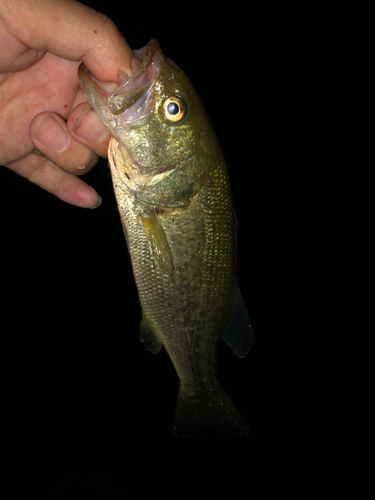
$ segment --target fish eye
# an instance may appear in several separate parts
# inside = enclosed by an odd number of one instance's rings
[[[176,122],[181,120],[185,115],[187,110],[186,105],[183,100],[175,96],[173,96],[166,99],[163,105],[163,112],[166,118],[171,121]]]

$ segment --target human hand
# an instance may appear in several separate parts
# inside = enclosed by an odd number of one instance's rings
[[[98,162],[98,156],[106,157],[109,139],[108,133],[94,111],[89,107],[84,93],[80,90],[77,70],[81,60],[99,80],[116,82],[119,68],[132,75],[132,51],[112,21],[105,16],[73,0],[1,0],[0,5],[0,163],[68,203],[90,209],[101,203],[95,190],[76,176],[89,171]]]

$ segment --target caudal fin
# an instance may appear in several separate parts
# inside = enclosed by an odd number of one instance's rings
[[[175,415],[173,425],[173,434],[177,437],[194,437],[209,433],[216,433],[228,438],[245,437],[253,436],[252,435],[249,425],[234,404],[225,391],[222,386],[218,385],[216,389],[210,392],[202,391],[197,391],[188,393],[180,389],[178,397]]]

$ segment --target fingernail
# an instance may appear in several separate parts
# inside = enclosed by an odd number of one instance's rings
[[[102,203],[102,199],[99,195],[98,203],[93,207],[91,207],[91,209],[95,209],[99,207]]]
[[[55,119],[53,116],[49,115],[43,119],[38,128],[35,135],[35,139],[45,146],[55,151],[62,151],[66,150],[70,143],[70,136]]]
[[[88,141],[93,142],[102,142],[109,133],[102,122],[97,114],[90,105],[83,109],[77,117],[74,124],[73,129],[74,133],[80,137]]]
[[[133,73],[137,71],[140,66],[141,66],[142,62],[139,58],[134,55],[132,57],[131,64],[131,68],[133,72]]]

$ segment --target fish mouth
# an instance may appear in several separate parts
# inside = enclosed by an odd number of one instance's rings
[[[129,151],[121,136],[121,129],[140,126],[146,123],[153,115],[155,106],[154,91],[155,83],[160,75],[163,58],[157,39],[152,39],[144,48],[134,51],[134,55],[140,59],[141,64],[130,78],[123,71],[119,70],[117,86],[113,92],[113,83],[99,82],[83,63],[79,66],[78,75],[87,98],[109,131],[112,136],[108,149],[108,157],[111,168],[115,168],[122,182],[129,188],[133,190],[142,189],[146,186],[152,186],[157,184],[173,173],[179,165],[185,158],[175,165],[143,165],[137,161],[133,154]]]
[[[118,86],[113,92],[107,91],[113,87],[112,83],[99,82],[83,63],[79,66],[78,75],[82,85],[83,89],[91,104],[111,133],[116,136],[116,128],[127,124],[132,126],[141,119],[150,116],[154,107],[153,90],[155,82],[160,74],[162,55],[159,45],[156,39],[152,39],[144,48],[134,51],[134,55],[141,60],[141,64],[135,73],[129,78],[127,74],[120,69],[118,73]]]

